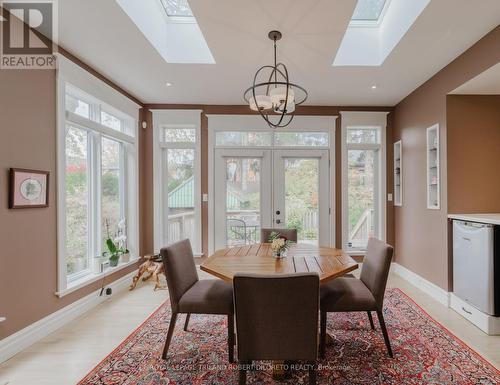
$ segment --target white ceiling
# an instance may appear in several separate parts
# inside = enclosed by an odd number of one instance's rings
[[[485,95],[500,94],[500,63],[491,67],[487,70],[470,80],[451,92],[451,94],[460,94],[481,95]]]
[[[272,62],[272,46],[267,37],[268,30],[278,29],[285,35],[279,43],[279,59],[287,65],[292,81],[305,87],[309,93],[308,105],[320,105],[393,106],[500,23],[500,0],[432,0],[381,67],[333,67],[332,63],[356,4],[356,0],[312,0],[308,1],[280,0],[188,0],[217,64],[167,64],[114,0],[65,0],[59,2],[59,44],[146,103],[219,104],[243,104],[242,93],[252,82],[254,73],[259,67]],[[375,84],[379,87],[375,91],[370,88]],[[165,87],[168,81],[174,86]]]

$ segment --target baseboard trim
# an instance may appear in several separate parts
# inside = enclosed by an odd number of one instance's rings
[[[88,295],[53,313],[0,341],[0,363],[6,361],[18,353],[24,350],[36,342],[59,329],[104,301],[109,298],[105,296],[99,297],[100,289]],[[120,292],[127,290],[132,278],[137,273],[134,271],[105,286],[111,287],[115,296]]]
[[[450,305],[450,293],[424,278],[401,265],[397,263],[392,263],[392,271],[430,296],[434,299],[447,307],[451,306]]]

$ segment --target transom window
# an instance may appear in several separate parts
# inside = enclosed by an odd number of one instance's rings
[[[328,148],[330,145],[330,132],[299,131],[280,132],[260,131],[242,131],[217,131],[215,135],[215,144],[219,147],[309,147],[321,147]]]

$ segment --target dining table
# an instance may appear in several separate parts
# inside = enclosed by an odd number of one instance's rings
[[[231,284],[235,274],[243,273],[273,275],[315,272],[319,275],[320,283],[324,283],[337,277],[342,276],[358,268],[358,263],[341,249],[305,243],[297,243],[292,245],[286,253],[284,257],[276,258],[269,243],[258,243],[254,244],[227,248],[218,250],[201,264],[200,269]],[[286,365],[277,361],[273,365],[273,379],[282,380],[286,374],[283,369]]]

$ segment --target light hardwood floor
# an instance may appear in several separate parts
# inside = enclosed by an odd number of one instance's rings
[[[106,301],[79,318],[14,357],[0,366],[0,385],[74,385],[103,359],[155,310],[161,305],[168,295],[167,291],[153,292],[153,283],[141,283],[134,291],[116,295]],[[400,277],[391,273],[388,286],[400,288],[412,298],[427,312],[494,365],[500,369],[500,336],[488,336],[450,309],[442,305]],[[210,277],[205,272],[200,272],[201,279]]]

